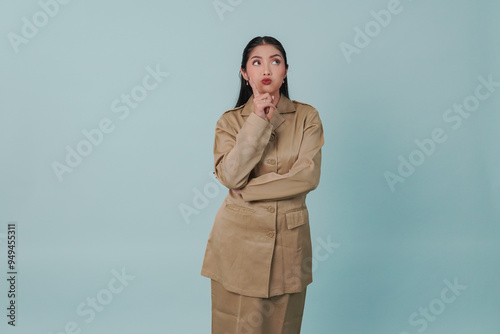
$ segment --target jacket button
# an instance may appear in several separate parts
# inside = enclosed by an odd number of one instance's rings
[[[273,231],[269,231],[267,234],[267,235],[269,238],[273,238],[275,234]]]
[[[276,164],[276,160],[274,159],[269,159],[268,158],[267,163],[271,165],[275,165]]]
[[[273,213],[275,212],[275,208],[273,207],[268,207],[267,210],[268,212]]]

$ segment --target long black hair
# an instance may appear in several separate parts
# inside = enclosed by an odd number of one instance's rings
[[[282,55],[285,63],[285,68],[288,69],[288,65],[287,60],[286,53],[281,43],[276,39],[272,37],[268,36],[259,36],[254,38],[248,43],[243,52],[241,66],[246,72],[246,65],[250,54],[255,47],[260,45],[269,44],[275,46]],[[246,80],[242,76],[240,71],[240,91],[238,99],[235,108],[236,108],[245,104],[253,93],[252,89],[250,85],[246,85]],[[287,77],[285,77],[284,82],[281,86],[279,91],[281,96],[283,95],[289,98],[288,88]]]

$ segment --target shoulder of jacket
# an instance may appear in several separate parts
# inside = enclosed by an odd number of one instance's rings
[[[307,114],[311,114],[318,113],[317,109],[313,106],[309,104],[297,101],[296,100],[292,100],[293,104],[294,104],[297,111],[302,112],[306,112]]]
[[[315,107],[309,104],[302,102],[294,100],[291,101],[297,106],[295,107],[303,107],[312,109],[316,109]]]
[[[243,106],[239,106],[239,107],[227,110],[223,113],[223,115],[231,112],[241,111],[244,107],[246,105],[241,105]]]
[[[217,122],[217,127],[231,128],[235,128],[238,123],[237,119],[240,117],[241,112],[244,107],[244,105],[239,107],[227,110],[221,115],[220,116]]]

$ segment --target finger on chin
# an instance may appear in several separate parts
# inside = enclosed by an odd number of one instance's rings
[[[255,84],[255,83],[251,77],[249,77],[250,86],[251,86],[254,96],[259,96],[260,94]]]

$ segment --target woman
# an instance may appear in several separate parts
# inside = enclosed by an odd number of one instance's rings
[[[308,212],[305,201],[307,193],[316,188],[320,180],[321,148],[324,144],[322,124],[317,111],[311,105],[289,100],[287,78],[288,65],[285,51],[280,42],[269,36],[253,38],[244,49],[240,72],[241,89],[236,108],[227,111],[221,116],[216,125],[214,147],[215,173],[219,181],[229,189],[228,194],[216,215],[214,224],[209,236],[201,274],[211,279],[212,299],[212,333],[221,334],[252,333],[285,334],[300,333],[307,285],[312,282],[312,254]]]

